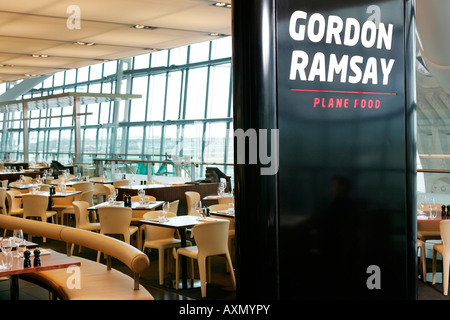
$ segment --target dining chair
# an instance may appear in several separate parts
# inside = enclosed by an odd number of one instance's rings
[[[23,210],[23,218],[27,219],[30,218],[37,218],[43,222],[47,222],[50,217],[53,224],[55,223],[54,218],[57,214],[57,211],[47,211],[49,198],[45,195],[33,194],[22,194]],[[43,236],[43,242],[46,243],[46,238]]]
[[[133,196],[131,198],[132,203],[133,202],[139,202],[140,200],[139,196],[137,195]],[[149,197],[149,201],[156,201],[156,197],[148,195],[145,196],[148,197]]]
[[[210,261],[210,257],[218,255],[225,255],[227,263],[229,267],[231,279],[234,289],[236,289],[236,282],[230,254],[228,248],[228,238],[229,220],[218,220],[213,222],[207,222],[195,225],[192,229],[192,234],[196,244],[196,246],[190,246],[178,249],[176,257],[176,288],[179,289],[179,273],[180,255],[183,255],[189,258],[197,260],[199,270],[201,286],[201,294],[202,298],[206,298],[206,281],[211,282]]]
[[[86,201],[81,200],[79,201],[74,201],[73,203],[75,219],[75,228],[91,231],[100,231],[100,223],[94,222],[95,223],[90,222],[89,217],[89,211],[86,209],[91,205]],[[73,243],[71,246],[71,255],[73,255],[74,245]],[[79,252],[81,252],[81,244],[79,247]]]
[[[219,197],[218,200],[218,204],[230,204],[234,203],[234,197],[232,196],[226,196],[222,197]]]
[[[432,264],[432,284],[434,285],[436,281],[436,264],[437,252],[442,256],[443,288],[443,294],[448,295],[449,272],[450,264],[450,220],[441,220],[440,223],[440,231],[442,243],[436,244],[433,245]]]
[[[7,189],[2,187],[0,187],[0,210],[1,214],[7,215],[8,214],[7,209]]]
[[[74,187],[76,191],[93,191],[93,184],[92,182],[82,181],[83,182],[78,182],[73,184],[73,189]]]
[[[114,195],[115,187],[113,185],[109,184],[105,184],[103,185],[105,192],[105,201],[109,200],[108,199],[109,194],[110,195]]]
[[[39,191],[50,191],[50,185],[45,184],[41,184],[39,187]]]
[[[124,179],[120,180],[118,180],[113,182],[113,186],[116,188],[120,186],[125,186],[130,185],[130,180]]]
[[[188,215],[195,215],[197,216],[198,214],[196,210],[196,206],[200,201],[200,195],[198,192],[192,191],[189,191],[185,192],[185,193],[188,211]]]
[[[178,214],[179,200],[174,200],[176,201],[173,201],[169,203],[169,207],[168,211],[172,212],[176,214]]]
[[[165,253],[168,249],[179,248],[181,245],[181,240],[175,238],[175,233],[174,229],[150,225],[143,225],[140,226],[141,230],[140,231],[141,235],[144,234],[144,238],[142,248],[143,253],[147,249],[154,249],[158,250],[158,254],[159,282],[162,286],[164,282],[165,266],[164,260],[165,258]],[[143,220],[157,219],[161,211],[150,211],[143,215]],[[174,256],[167,251],[167,265],[170,271],[170,262],[173,257]],[[173,217],[177,214],[172,212],[167,212],[167,217]],[[190,241],[186,242],[191,245]]]
[[[6,180],[0,180],[1,184],[1,185],[3,188],[7,188],[8,186],[8,182],[10,181]]]
[[[426,282],[426,257],[425,242],[421,240],[417,239],[417,255],[420,248],[420,268],[419,273],[421,270],[422,274],[423,282]]]
[[[8,209],[8,215],[12,215],[15,216],[19,215],[23,215],[22,200],[22,198],[17,198],[15,197],[23,192],[16,190],[8,190],[6,193],[7,197]]]
[[[128,207],[105,206],[97,207],[97,212],[99,217],[100,223],[100,233],[108,235],[122,235],[126,243],[130,244],[130,240],[131,236],[139,230],[137,226],[131,226],[132,213],[132,209]],[[101,261],[100,260],[100,256],[101,252],[99,251],[97,255],[97,262]],[[140,240],[138,237],[138,241],[137,247],[140,248]]]
[[[73,207],[72,203],[75,199],[75,197],[73,196],[69,196],[67,197],[53,197],[52,199],[53,203],[52,205],[52,209],[57,211],[57,221],[59,218],[59,224],[64,224],[64,216],[67,214],[73,214]],[[75,188],[71,187],[66,187],[66,192],[76,191]]]
[[[229,251],[231,256],[234,257],[233,242],[235,238],[235,221],[234,216],[229,216],[231,217],[216,217],[214,218],[221,219],[225,219],[230,221],[230,223],[228,233],[228,243]],[[226,210],[230,208],[233,208],[235,206],[232,204],[217,204],[207,207],[212,211],[219,211]]]
[[[100,204],[102,199],[103,198],[106,202],[106,196],[105,189],[102,183],[93,183],[93,198],[94,196],[96,200],[96,204]],[[91,178],[90,180],[92,180]]]

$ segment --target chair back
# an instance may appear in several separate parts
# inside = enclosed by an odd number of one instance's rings
[[[121,179],[123,180],[114,181],[113,184],[114,187],[122,186],[126,186],[130,184],[130,181],[126,179]]]
[[[229,204],[214,204],[216,205],[212,205],[207,208],[211,209],[209,210],[212,211],[226,210],[233,207],[233,205]]]
[[[101,183],[93,183],[93,193],[100,195],[104,195],[105,193],[105,189],[103,184]]]
[[[66,197],[56,197],[52,198],[53,204],[55,205],[72,207],[72,203],[75,199],[75,197],[74,196],[70,196]],[[71,187],[66,187],[66,192],[76,191],[75,188]]]
[[[109,184],[105,184],[103,185],[104,187],[106,198],[110,195],[113,195],[115,190],[115,187],[113,185]]]
[[[73,187],[78,191],[92,191],[93,189],[93,183],[91,182],[84,181],[82,182],[78,182],[73,184]]]
[[[44,195],[34,194],[22,194],[23,208],[23,212],[24,210],[23,216],[24,218],[33,217],[40,217],[42,221],[47,221],[46,213],[48,206],[49,197]]]
[[[439,225],[441,238],[444,246],[444,251],[449,252],[450,252],[450,220],[442,220]]]
[[[199,203],[200,199],[200,195],[198,192],[192,191],[187,191],[189,192],[185,192],[187,204],[188,211],[188,215],[198,215],[198,214],[195,209],[196,209],[196,205]]]
[[[8,204],[9,212],[12,210],[19,209],[22,207],[22,198],[16,198],[16,195],[23,193],[18,190],[9,190],[6,192],[7,196],[7,200]]]
[[[136,196],[132,196],[131,199],[132,202],[139,202],[140,199],[138,195],[134,195]],[[149,197],[149,201],[156,201],[156,197],[148,195],[144,195],[147,197]]]
[[[90,223],[89,218],[89,213],[87,209],[89,207],[89,203],[85,201],[74,201],[73,204],[75,217],[76,227],[86,225]]]
[[[148,240],[171,239],[174,238],[174,229],[156,226],[143,224],[143,225],[145,232],[145,239]],[[157,219],[161,211],[159,210],[157,211],[151,211],[144,214],[143,217],[144,220],[155,219]],[[173,217],[177,215],[172,212],[167,212],[167,217]]]
[[[207,256],[214,255],[223,254],[228,252],[228,240],[229,220],[218,220],[195,225],[192,229],[192,233],[198,248],[199,255]]]
[[[100,222],[100,233],[105,234],[127,234],[128,232],[132,217],[132,209],[128,207],[102,206],[97,209],[98,214]]]
[[[234,197],[232,196],[227,196],[223,197],[219,197],[218,200],[218,204],[233,204],[234,202]]]
[[[50,185],[44,184],[43,184],[39,186],[39,190],[42,191],[50,191]]]
[[[6,201],[7,195],[7,190],[5,188],[1,187],[0,190],[0,206],[1,214],[3,214],[7,215],[6,205],[7,199]]]
[[[94,191],[92,190],[90,191],[84,191],[80,194],[75,195],[74,197],[74,201],[84,201],[88,203],[90,207],[94,205],[93,200],[93,195]]]
[[[28,176],[24,176],[23,179],[24,182],[27,183],[31,183],[33,179],[32,177]]]
[[[176,200],[169,203],[169,212],[172,212],[176,214],[178,213],[179,200]]]
[[[9,181],[7,180],[0,180],[1,181],[1,185],[3,188],[7,188],[8,184]]]

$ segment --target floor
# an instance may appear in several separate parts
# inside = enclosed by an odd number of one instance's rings
[[[140,276],[140,282],[153,296],[157,300],[236,300],[236,293],[232,285],[229,272],[227,272],[225,259],[219,256],[212,258],[212,274],[211,283],[207,283],[207,298],[202,298],[200,290],[199,281],[195,281],[194,288],[182,289],[177,290],[173,288],[173,283],[175,279],[175,266],[173,265],[171,271],[166,273],[164,285],[159,285],[158,270],[158,256],[156,250],[151,250],[148,254],[150,261],[150,268]],[[19,279],[19,300],[49,300],[49,295],[48,291],[34,284]],[[50,248],[62,253],[66,253],[66,244],[62,242],[50,239],[43,243],[41,237],[33,237],[32,241],[39,244],[40,248]],[[10,300],[9,281],[9,277],[0,278],[0,300]],[[78,246],[75,246],[74,255],[78,255],[89,259],[96,260],[97,252],[88,248],[82,248],[81,253],[78,253]],[[112,259],[112,267],[131,275],[129,269],[122,263],[116,259]],[[195,266],[195,277],[199,280],[197,266]],[[101,261],[105,264],[105,259]],[[134,280],[130,279],[131,283]]]
[[[164,286],[159,285],[158,274],[158,259],[157,252],[154,250],[147,253],[151,262],[150,267],[145,273],[141,275],[141,284],[154,296],[155,300],[236,300],[236,293],[233,288],[229,273],[226,269],[225,259],[222,257],[214,257],[212,261],[212,270],[213,270],[211,282],[207,286],[207,298],[203,299],[200,292],[200,288],[196,287],[189,289],[181,289],[177,290],[171,287],[175,278],[174,271],[174,265],[171,272],[166,273]],[[442,273],[442,266],[440,262],[437,265],[437,284],[431,285],[431,274],[432,262],[430,258],[427,258],[427,282],[423,282],[420,275],[417,282],[418,292],[418,300],[450,300],[450,296],[443,296]],[[49,296],[48,291],[36,285],[20,280],[19,283],[20,287],[19,300],[48,300]],[[65,243],[50,239],[45,243],[42,242],[42,238],[36,237],[32,241],[38,243],[42,248],[50,248],[60,252],[65,253]],[[0,278],[0,300],[9,300],[9,277]],[[83,248],[80,254],[76,246],[74,254],[95,260],[97,252],[87,248]],[[113,259],[113,267],[129,274],[128,268],[119,261]],[[195,266],[195,276],[198,279],[198,270]],[[198,280],[195,282],[198,286]]]

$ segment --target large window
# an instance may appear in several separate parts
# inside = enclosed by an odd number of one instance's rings
[[[111,61],[55,73],[18,99],[43,96],[65,92],[114,93],[140,94],[143,98],[126,101],[84,105],[80,109],[81,136],[83,159],[88,161],[96,157],[120,157],[124,159],[160,160],[173,159],[182,159],[199,162],[233,163],[233,139],[229,132],[232,127],[231,96],[231,37],[141,55],[119,61]],[[33,110],[28,116],[32,118],[29,122],[29,160],[51,160],[66,161],[73,158],[74,146],[73,107]],[[22,113],[18,111],[0,114],[0,120],[5,119],[1,132],[0,156],[14,160],[23,160]],[[204,177],[205,165],[199,164],[195,176]],[[0,94],[9,89],[15,83],[2,83],[0,87]],[[219,167],[229,175],[233,175],[232,165]],[[161,165],[154,165],[154,172],[158,171]]]

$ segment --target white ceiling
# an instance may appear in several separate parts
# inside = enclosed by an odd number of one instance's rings
[[[0,81],[12,81],[25,78],[29,75],[42,75],[92,64],[107,60],[114,60],[162,49],[167,49],[209,40],[225,35],[231,35],[231,8],[212,6],[217,1],[207,0],[58,0],[15,0],[13,1],[2,1],[0,5]],[[67,25],[67,20],[75,13],[67,10],[72,4],[80,8],[80,29],[70,29]],[[155,29],[135,29],[132,25],[141,25],[155,27]],[[77,45],[76,42],[95,43],[91,46]],[[45,58],[32,56],[33,54],[49,56]],[[215,32],[220,36],[210,36]]]

